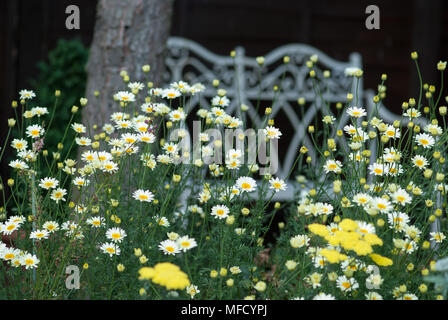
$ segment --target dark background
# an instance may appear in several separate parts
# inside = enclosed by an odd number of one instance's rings
[[[437,61],[448,59],[448,1],[437,0],[377,1],[345,0],[341,1],[327,0],[175,0],[171,34],[193,39],[215,53],[226,55],[238,45],[245,47],[247,56],[262,56],[280,45],[296,42],[310,44],[338,60],[347,60],[350,53],[356,51],[362,54],[365,84],[365,88],[376,88],[382,73],[388,73],[388,95],[384,104],[396,113],[400,112],[401,102],[417,95],[417,78],[414,65],[410,58],[410,51],[418,50],[424,80],[431,84],[438,84]],[[4,139],[7,130],[6,119],[12,116],[11,100],[18,99],[18,90],[29,87],[29,79],[38,77],[36,63],[40,60],[44,60],[60,38],[80,38],[87,47],[92,39],[95,18],[96,0],[0,0],[0,112],[2,123],[0,127],[0,140]],[[65,8],[72,4],[79,6],[81,14],[81,30],[67,30],[65,26]],[[368,30],[365,26],[365,9],[370,3],[380,7],[381,30]]]

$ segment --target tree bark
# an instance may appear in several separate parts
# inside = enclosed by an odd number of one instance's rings
[[[88,80],[86,88],[86,96],[89,100],[89,104],[82,110],[84,122],[90,125],[96,124],[100,126],[109,121],[110,114],[119,110],[119,105],[113,99],[113,95],[120,90],[130,90],[125,87],[119,74],[121,70],[127,70],[131,81],[143,81],[142,65],[148,64],[151,66],[150,79],[157,85],[161,83],[164,66],[164,53],[168,37],[170,33],[172,9],[172,0],[100,0],[98,4],[96,21],[93,39],[91,46],[87,68]],[[96,90],[100,92],[100,97],[93,96]]]

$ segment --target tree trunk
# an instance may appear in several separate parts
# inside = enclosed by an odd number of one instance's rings
[[[151,67],[150,78],[156,85],[161,83],[164,66],[164,52],[170,31],[172,10],[172,0],[99,0],[95,28],[87,68],[88,80],[86,90],[86,96],[89,100],[89,104],[83,108],[83,118],[88,125],[96,124],[100,127],[109,120],[111,113],[119,110],[119,105],[113,99],[113,95],[120,90],[130,90],[125,87],[119,74],[121,70],[127,70],[131,81],[143,81],[142,66],[148,63]],[[93,96],[96,90],[100,92],[100,97]]]

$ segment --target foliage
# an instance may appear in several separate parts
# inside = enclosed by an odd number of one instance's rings
[[[436,269],[435,258],[447,256],[446,226],[446,163],[447,145],[446,107],[440,105],[443,90],[421,83],[420,97],[403,103],[403,117],[392,124],[383,122],[378,111],[386,95],[385,74],[374,98],[375,109],[369,114],[359,105],[360,97],[350,92],[332,113],[321,93],[328,75],[320,79],[312,67],[318,62],[318,56],[311,56],[308,62],[317,100],[323,103],[324,116],[307,129],[319,157],[312,159],[306,146],[301,147],[293,167],[297,182],[293,183],[286,177],[279,179],[252,162],[245,163],[246,156],[259,153],[259,147],[234,146],[233,142],[256,137],[255,130],[262,136],[258,142],[273,152],[282,130],[275,127],[270,108],[265,109],[261,128],[246,128],[242,120],[227,114],[224,108],[230,103],[225,92],[215,81],[217,92],[209,107],[201,106],[196,113],[189,109],[191,100],[201,95],[205,88],[202,84],[174,83],[164,89],[137,82],[129,83],[129,76],[122,70],[123,84],[113,98],[123,111],[113,113],[109,123],[98,124],[89,138],[87,128],[74,120],[79,109],[64,105],[59,109],[70,115],[63,134],[59,135],[62,144],[81,147],[81,159],[78,164],[67,151],[51,155],[44,140],[46,119],[53,116],[47,109],[32,107],[35,96],[33,91],[21,90],[20,101],[28,117],[8,120],[10,128],[18,125],[20,136],[8,143],[17,151],[17,158],[9,163],[16,170],[7,184],[13,196],[5,200],[7,210],[15,213],[0,225],[6,245],[0,246],[3,274],[0,296],[5,298],[86,299],[399,299],[407,300],[444,298],[435,286],[425,284],[425,276]],[[203,130],[190,149],[185,123],[189,112],[197,118]],[[66,288],[66,267],[71,265],[81,267],[79,291]],[[265,238],[281,208],[286,212],[278,226],[279,232],[275,243],[266,243]],[[294,189],[294,200],[271,206],[273,197],[288,188]],[[221,158],[225,131],[239,129]],[[347,76],[360,83],[362,70],[347,70]],[[80,97],[81,108],[92,108],[96,103]],[[350,116],[341,130],[334,130],[344,114]],[[371,140],[378,144],[373,155],[367,145]],[[442,80],[446,63],[439,62]],[[243,115],[248,109],[243,104],[239,110]],[[142,68],[148,77],[149,65]],[[76,136],[69,139],[68,130]],[[276,95],[281,94],[281,82]],[[48,174],[40,170],[42,164]]]

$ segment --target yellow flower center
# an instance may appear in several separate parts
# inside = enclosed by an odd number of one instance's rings
[[[246,183],[242,183],[241,187],[244,189],[250,189],[251,187],[251,185],[250,184],[245,182]]]

